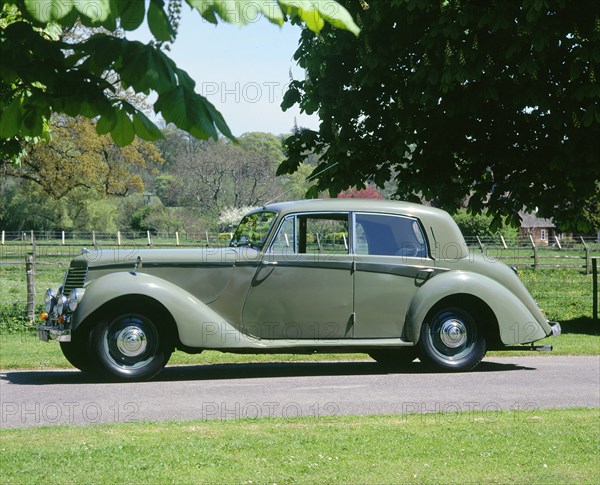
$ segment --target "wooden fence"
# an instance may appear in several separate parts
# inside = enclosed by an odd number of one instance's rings
[[[596,255],[600,256],[600,243],[594,238],[579,238],[552,245],[539,245],[530,237],[526,239],[520,239],[507,243],[503,238],[483,240],[477,236],[465,239],[471,248],[477,248],[489,258],[498,260],[516,268],[549,269],[581,269],[588,275],[592,273],[592,258]]]
[[[114,248],[132,249],[180,247],[208,247],[213,248],[226,246],[233,235],[229,232],[218,233],[205,231],[191,234],[178,232],[153,234],[149,232],[81,233],[51,232],[12,232],[2,231],[0,242],[0,264],[22,263],[24,257],[31,253],[35,255],[37,264],[61,262],[68,263],[72,258],[81,253],[82,247],[107,249]],[[536,245],[532,238],[518,239],[508,241],[501,237],[495,238],[485,238],[474,236],[465,238],[471,250],[484,253],[488,258],[495,259],[517,268],[550,269],[582,269],[587,275],[592,273],[592,259],[595,255],[600,256],[600,243],[594,238],[581,238],[559,241],[551,246]]]

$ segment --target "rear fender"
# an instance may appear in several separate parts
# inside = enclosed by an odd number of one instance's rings
[[[498,324],[498,328],[500,339],[506,345],[530,343],[544,338],[552,333],[550,325],[541,323],[529,310],[521,300],[499,283],[483,275],[462,271],[453,271],[439,274],[428,280],[418,291],[412,301],[406,316],[405,336],[408,341],[417,342],[419,338],[421,327],[427,315],[437,303],[446,298],[454,296],[467,295],[477,298],[486,304],[492,311]]]

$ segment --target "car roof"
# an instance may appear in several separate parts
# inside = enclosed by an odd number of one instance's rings
[[[304,200],[288,201],[265,205],[262,209],[272,210],[282,214],[301,212],[305,211],[309,212],[322,211],[367,211],[395,213],[399,214],[416,216],[425,213],[439,213],[446,214],[445,212],[435,208],[413,203],[397,201],[378,199],[340,198],[333,199],[310,199]]]

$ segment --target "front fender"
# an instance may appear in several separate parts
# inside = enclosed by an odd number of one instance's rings
[[[498,322],[500,338],[503,343],[507,345],[530,343],[544,338],[552,333],[551,326],[545,322],[541,312],[536,318],[521,300],[502,285],[490,278],[482,275],[465,271],[450,271],[434,276],[429,280],[418,290],[409,307],[406,318],[406,339],[414,342],[418,341],[422,324],[430,310],[442,299],[456,295],[468,295],[478,298],[490,307]]]
[[[180,341],[184,346],[196,348],[214,348],[225,347],[232,348],[259,345],[253,337],[243,335],[232,325],[206,305],[188,292],[168,281],[151,275],[140,273],[119,272],[109,274],[101,277],[89,284],[73,316],[72,330],[74,330],[97,310],[117,298],[141,296],[146,296],[159,302],[170,312],[177,326]]]

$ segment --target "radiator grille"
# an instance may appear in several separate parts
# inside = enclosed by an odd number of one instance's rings
[[[63,295],[68,296],[73,289],[78,288],[82,288],[84,285],[86,280],[88,269],[87,267],[70,267],[67,272],[65,278],[63,289]]]

